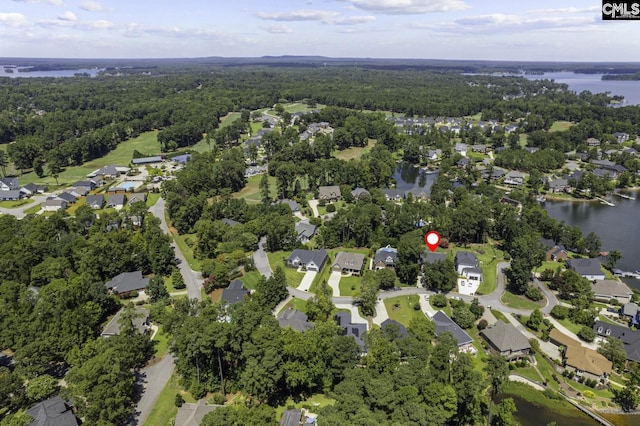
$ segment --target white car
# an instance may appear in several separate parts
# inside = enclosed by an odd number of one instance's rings
[[[430,294],[429,296],[428,294],[424,296],[424,300],[428,301],[430,296]]]

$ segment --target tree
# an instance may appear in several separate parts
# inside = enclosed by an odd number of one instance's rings
[[[4,150],[0,150],[0,169],[2,172],[2,178],[6,177],[6,167],[9,163],[7,155],[5,151]]]
[[[466,329],[473,327],[476,319],[475,315],[471,312],[467,306],[462,305],[458,307],[454,308],[452,316],[453,321],[461,327],[461,328]]]
[[[263,275],[257,284],[256,289],[258,300],[261,306],[265,307],[265,309],[272,310],[276,307],[278,303],[285,299],[288,295],[286,275],[282,267],[279,264],[275,269],[273,275],[267,279]]]
[[[149,295],[151,303],[154,303],[158,301],[169,297],[169,294],[167,290],[163,281],[162,277],[157,275],[150,279],[149,283],[146,289],[146,293]]]
[[[34,161],[33,166],[33,170],[36,175],[40,178],[42,178],[44,175],[44,171],[43,169],[41,160],[38,158],[37,157]]]
[[[437,308],[442,308],[448,305],[448,301],[444,294],[437,294],[432,296],[431,296],[430,300],[433,306]]]
[[[271,202],[270,187],[268,177],[266,173],[262,175],[259,185],[261,197],[261,200],[264,205],[269,205]]]
[[[578,336],[579,337],[587,342],[593,342],[595,339],[596,335],[594,330],[590,327],[586,326],[582,326],[580,330],[579,330],[577,334]]]
[[[61,165],[56,161],[51,160],[48,164],[48,167],[50,175],[56,180],[56,185],[59,185],[58,180],[59,175],[63,170]]]
[[[186,288],[186,285],[183,277],[180,270],[176,267],[171,274],[171,279],[173,287],[178,290]]]
[[[424,272],[423,284],[425,287],[444,292],[448,292],[455,288],[457,284],[457,275],[452,259],[444,259],[446,260],[429,263],[425,263],[423,266],[423,274]]]
[[[362,313],[366,316],[371,316],[375,315],[375,308],[379,288],[379,284],[374,271],[366,271],[363,276],[361,283],[362,290],[360,296],[354,299],[354,303],[360,306]]]
[[[491,354],[485,368],[491,388],[489,411],[488,418],[490,424],[492,424],[492,407],[494,399],[501,391],[504,385],[508,380],[509,371],[506,359],[503,356],[495,354]]]
[[[584,239],[582,243],[583,251],[591,257],[595,257],[599,255],[601,248],[601,240],[599,236],[593,232],[590,232]]]
[[[618,261],[622,259],[623,256],[621,252],[617,250],[611,250],[607,256],[607,260],[606,267],[610,270],[615,268]]]
[[[55,394],[58,387],[58,380],[51,376],[46,374],[29,380],[26,390],[26,396],[33,402],[41,401]]]
[[[640,402],[640,396],[637,389],[635,385],[628,385],[621,389],[613,388],[610,390],[614,393],[613,401],[620,406],[623,411],[628,412],[635,410]]]
[[[379,288],[383,290],[388,290],[394,287],[396,282],[396,274],[392,269],[384,268],[376,271],[376,277],[379,283]]]
[[[624,343],[619,339],[611,337],[604,340],[602,340],[597,351],[614,364],[614,367],[620,370],[624,368],[627,356],[624,347]]]
[[[536,331],[539,331],[543,323],[543,318],[544,320],[542,313],[539,309],[535,309],[530,316],[526,323],[526,326]]]
[[[514,400],[511,398],[505,398],[501,403],[496,406],[495,414],[492,419],[491,424],[493,426],[514,426],[518,424],[515,419],[513,415],[517,412],[517,409]]]

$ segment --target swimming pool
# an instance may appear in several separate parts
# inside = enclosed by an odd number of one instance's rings
[[[111,189],[114,190],[128,191],[139,187],[142,183],[143,182],[132,181],[126,181]]]

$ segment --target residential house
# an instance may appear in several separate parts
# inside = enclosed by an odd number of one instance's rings
[[[131,164],[138,166],[138,165],[153,164],[161,163],[163,159],[159,156],[153,156],[151,157],[147,157],[132,159]]]
[[[557,245],[553,240],[547,239],[541,239],[541,244],[546,248],[545,257],[545,261],[554,261],[565,260],[568,258],[568,254],[566,250],[563,245]]]
[[[286,266],[294,268],[301,268],[305,270],[320,272],[328,259],[328,254],[324,249],[316,250],[311,250],[295,249],[291,254],[286,261]]]
[[[117,177],[130,171],[130,168],[125,166],[107,165],[87,175],[88,178],[100,177],[104,179],[114,179]]]
[[[587,138],[586,142],[588,147],[598,147],[601,145],[601,141],[598,139],[591,137],[589,138]]]
[[[94,190],[97,186],[97,182],[96,181],[91,179],[92,180],[82,180],[75,183],[73,185],[74,188],[87,188],[88,191]]]
[[[242,224],[241,223],[241,222],[227,218],[226,217],[219,220],[225,225],[231,227],[235,227]]]
[[[460,293],[470,295],[475,294],[482,281],[482,270],[480,269],[478,260],[475,254],[464,251],[460,251],[456,253],[455,260],[455,265],[457,273],[465,278],[464,280],[459,280],[459,285],[458,289]]]
[[[467,155],[467,151],[468,149],[467,144],[463,143],[456,143],[454,146],[454,152],[463,155],[461,156],[465,156]]]
[[[503,356],[509,360],[523,358],[529,355],[531,348],[528,339],[514,326],[510,323],[506,323],[502,321],[498,321],[480,332],[480,335],[484,337],[494,351]]]
[[[28,195],[41,194],[47,191],[48,187],[45,185],[38,185],[33,183],[29,183],[22,188],[23,192],[24,192]]]
[[[26,414],[32,418],[30,426],[78,426],[79,424],[78,420],[73,412],[71,403],[63,400],[60,396],[56,395],[34,405],[26,411]]]
[[[433,264],[433,263],[446,260],[447,255],[445,253],[433,252],[429,251],[431,250],[426,250],[421,253],[420,260],[422,264]]]
[[[201,426],[204,416],[220,407],[225,407],[222,405],[213,405],[205,404],[204,400],[200,400],[196,403],[183,403],[178,409],[174,424],[182,426]]]
[[[320,186],[318,190],[318,199],[330,202],[338,201],[341,197],[341,191],[339,186]]]
[[[391,189],[387,188],[382,190],[383,194],[384,194],[387,201],[401,201],[405,196],[405,191],[397,189]]]
[[[149,310],[141,307],[136,307],[134,310],[134,316],[131,321],[134,328],[139,332],[143,334],[150,330],[151,323]],[[121,327],[120,320],[121,317],[124,312],[125,308],[123,307],[116,313],[103,330],[101,334],[102,337],[108,337],[120,334]]]
[[[142,291],[148,286],[149,278],[144,278],[141,271],[135,271],[133,272],[124,272],[114,277],[109,281],[105,283],[105,287],[113,293],[123,297],[130,295],[133,291]]]
[[[566,262],[567,268],[576,272],[580,275],[586,278],[591,281],[600,280],[605,280],[605,275],[601,268],[601,264],[599,260],[594,258],[590,258],[584,259],[578,258],[576,259],[567,259]]]
[[[353,337],[355,341],[361,349],[362,354],[366,353],[366,346],[364,340],[364,335],[368,329],[366,323],[352,323],[351,312],[343,312],[341,311],[333,317],[339,327],[341,327],[343,335],[349,336]]]
[[[4,191],[0,191],[0,201],[17,201],[23,198],[24,194],[24,193],[19,190],[2,190]]]
[[[461,159],[456,163],[456,165],[457,167],[463,169],[467,167],[470,163],[471,161],[469,158],[465,157]]]
[[[284,328],[289,327],[296,331],[301,332],[309,330],[313,328],[314,324],[308,321],[307,315],[302,312],[298,310],[289,308],[280,312],[277,318],[279,323],[280,327]]]
[[[53,212],[61,210],[66,210],[68,207],[68,202],[62,199],[53,197],[49,197],[40,205],[43,211]]]
[[[593,283],[592,288],[594,299],[607,302],[612,299],[616,299],[621,304],[626,304],[630,302],[633,292],[626,284],[618,280],[612,279],[606,279],[604,280],[597,280]]]
[[[555,193],[562,193],[567,191],[570,187],[568,180],[569,179],[561,178],[557,178],[550,180],[548,184],[549,190],[550,192]]]
[[[183,154],[171,158],[171,162],[172,161],[179,164],[186,164],[191,156],[191,154]]]
[[[640,331],[631,329],[625,326],[616,324],[612,324],[597,320],[596,320],[593,328],[597,335],[599,340],[610,338],[617,338],[623,342],[626,355],[627,365],[630,362],[634,362],[640,364]]]
[[[121,210],[124,206],[126,202],[126,199],[125,194],[109,194],[108,196],[107,207],[115,208],[117,210]]]
[[[361,197],[366,196],[370,197],[370,195],[371,195],[369,191],[363,188],[357,187],[359,188],[356,188],[352,191],[351,192],[352,197],[356,200],[359,200]]]
[[[514,207],[519,211],[522,209],[522,203],[517,200],[504,196],[500,198],[500,203],[510,205]]]
[[[297,240],[304,244],[308,242],[312,239],[315,234],[317,230],[317,226],[316,226],[308,222],[302,221],[295,224],[295,230],[297,234]]]
[[[95,195],[91,195],[86,197],[86,204],[90,207],[95,210],[104,208],[105,202],[105,198],[103,194],[99,194]]]
[[[524,147],[525,151],[526,151],[532,154],[538,151],[539,151],[540,148],[538,147]]]
[[[247,289],[245,289],[243,284],[240,280],[236,279],[231,282],[227,288],[223,289],[221,297],[221,301],[223,301],[229,304],[235,304],[244,301],[245,296],[248,296],[251,292]]]
[[[377,250],[373,262],[373,269],[376,270],[388,268],[391,269],[395,269],[396,264],[398,260],[398,252],[396,248],[393,248],[388,245],[384,247]]]
[[[81,186],[79,187],[73,187],[67,191],[72,194],[77,198],[80,198],[86,196],[90,191],[88,187]]]
[[[147,194],[145,193],[130,193],[128,197],[128,205],[132,205],[137,202],[144,202],[146,203],[147,198]]]
[[[457,342],[458,346],[460,352],[466,352],[475,353],[476,351],[473,345],[473,338],[470,336],[450,318],[442,311],[437,311],[431,319],[435,324],[435,333],[436,337],[442,333],[449,332],[453,334],[453,336]]]
[[[504,183],[508,185],[519,186],[523,184],[525,179],[527,175],[523,173],[516,171],[509,171],[504,177]]]
[[[483,144],[476,144],[472,145],[472,151],[478,153],[486,153],[487,151],[487,146]]]
[[[0,179],[0,191],[4,191],[17,190],[19,189],[18,179],[13,177],[7,177]]]
[[[276,204],[285,204],[289,206],[292,212],[293,213],[300,212],[301,209],[296,201],[287,199],[277,200]]]
[[[605,382],[613,370],[612,362],[596,351],[592,349],[584,347],[578,344],[567,346],[564,355],[564,365],[567,370],[575,372],[577,377],[584,377],[588,379]]]
[[[617,140],[618,143],[621,144],[629,140],[629,135],[628,133],[620,132],[614,132],[613,135]]]
[[[282,426],[317,426],[316,418],[316,414],[310,414],[307,410],[303,408],[302,410],[294,409],[284,411],[280,420],[279,425]]]
[[[331,267],[332,271],[338,271],[344,273],[348,273],[356,275],[361,275],[362,271],[364,267],[365,255],[358,253],[342,252],[338,252],[334,261]]]
[[[628,302],[623,305],[620,312],[623,318],[630,321],[633,326],[638,325],[638,312],[639,308],[637,304],[632,302]]]
[[[407,338],[409,335],[408,331],[405,326],[397,321],[391,319],[387,319],[380,324],[382,330],[396,334],[401,338]]]

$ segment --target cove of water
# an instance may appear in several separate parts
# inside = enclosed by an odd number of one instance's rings
[[[406,162],[399,162],[397,165],[392,177],[396,182],[396,189],[403,190],[418,189],[425,192],[428,196],[430,193],[431,186],[436,182],[438,174],[436,173],[428,173],[423,169]]]
[[[15,67],[4,65],[0,65],[0,77],[19,78],[49,77],[73,77],[78,73],[85,73],[94,78],[104,68],[78,69],[61,70],[41,71],[35,71],[19,72],[17,67]],[[6,69],[12,69],[14,72],[6,72]],[[25,67],[18,67],[21,68],[27,68]]]

